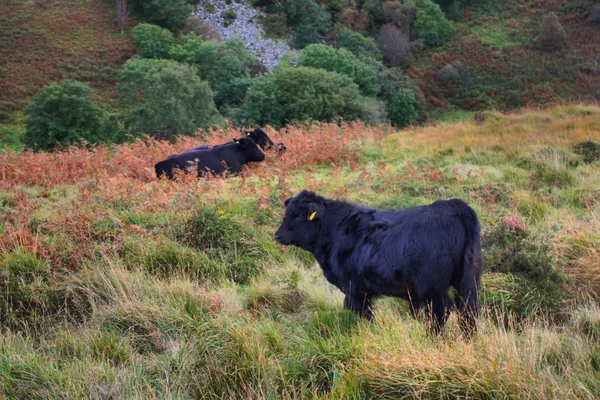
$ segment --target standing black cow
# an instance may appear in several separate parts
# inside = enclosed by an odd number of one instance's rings
[[[482,254],[480,247],[480,226],[475,211],[461,200],[437,201],[430,205],[395,211],[383,211],[346,202],[327,199],[305,190],[296,196],[285,201],[285,216],[274,238],[281,244],[297,246],[312,253],[320,265],[327,280],[346,294],[344,306],[367,318],[372,319],[372,300],[379,295],[399,297],[409,301],[413,317],[421,308],[434,317],[432,328],[434,332],[440,332],[453,305],[448,293],[450,285],[454,288],[460,324],[466,338],[474,331],[479,309],[479,283],[483,265]]]
[[[205,173],[211,173],[218,174],[226,170],[236,174],[240,172],[243,166],[249,162],[259,162],[264,160],[265,156],[258,145],[249,137],[243,137],[240,139],[234,139],[233,142],[219,146],[209,150],[189,151],[169,158],[159,162],[155,166],[155,171],[158,179],[163,175],[167,175],[170,180],[174,178],[173,169],[178,168],[184,170],[186,173],[189,166],[197,161],[197,167],[198,177],[200,177]]]
[[[284,144],[280,143],[276,145],[274,143],[268,136],[265,131],[260,128],[256,128],[252,131],[246,131],[246,137],[250,137],[253,141],[263,149],[267,150],[273,147],[279,151],[285,151],[286,149]],[[189,150],[187,150],[183,153],[172,155],[168,158],[176,157],[188,152],[207,150],[216,148],[232,143],[230,142],[228,143],[215,145],[211,147],[211,146],[206,144],[198,146]]]

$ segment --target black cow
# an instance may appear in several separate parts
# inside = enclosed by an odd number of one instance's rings
[[[294,245],[312,253],[320,265],[327,280],[346,294],[344,307],[372,319],[372,300],[381,295],[399,297],[409,301],[411,313],[415,316],[420,309],[424,308],[428,316],[434,316],[432,327],[434,332],[440,332],[453,305],[448,293],[450,285],[455,289],[455,300],[463,333],[467,339],[474,330],[479,310],[479,282],[483,266],[482,253],[480,247],[480,226],[475,211],[461,200],[437,201],[430,205],[395,211],[383,211],[342,201],[327,199],[308,191],[303,191],[296,196],[285,201],[285,216],[275,236],[278,242],[285,245]]]
[[[280,143],[276,145],[261,128],[256,128],[252,131],[246,131],[246,137],[249,137],[254,140],[255,143],[259,145],[262,149],[267,150],[274,146],[278,151],[285,151],[286,149],[284,144]],[[180,156],[182,154],[189,152],[213,149],[222,146],[229,144],[230,143],[220,144],[212,146],[206,144],[195,147],[189,150],[187,150],[183,153],[171,155],[169,158]]]
[[[157,178],[160,178],[163,174],[167,175],[170,180],[174,178],[173,169],[178,168],[184,170],[186,173],[189,166],[197,161],[197,166],[198,178],[207,172],[217,174],[227,170],[235,174],[240,173],[242,166],[250,162],[259,162],[264,160],[265,156],[258,145],[249,137],[243,137],[240,139],[234,139],[234,141],[209,150],[191,151],[186,152],[159,162],[155,166]]]

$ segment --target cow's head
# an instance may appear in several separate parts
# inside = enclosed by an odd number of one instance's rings
[[[249,137],[241,137],[243,138],[233,140],[234,145],[239,148],[242,149],[246,157],[246,161],[253,162],[259,162],[265,160],[265,155],[255,142]]]
[[[278,152],[282,153],[287,151],[287,149],[284,143],[282,142],[275,144],[275,150]]]
[[[323,216],[324,209],[323,198],[311,192],[305,190],[296,196],[285,200],[286,211],[282,222],[275,235],[276,242],[286,245],[294,245],[307,250],[311,249],[320,228],[320,222]]]
[[[247,131],[245,136],[252,138],[256,144],[257,144],[263,149],[268,149],[274,146],[274,143],[268,136],[261,128],[256,128],[252,131]]]

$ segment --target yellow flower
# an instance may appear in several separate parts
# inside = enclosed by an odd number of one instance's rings
[[[494,226],[496,224],[495,221],[491,221],[491,225]]]
[[[217,214],[221,215],[224,214],[224,211],[219,209],[217,212]]]
[[[224,219],[228,218],[225,216],[221,216],[220,219],[224,220]]]

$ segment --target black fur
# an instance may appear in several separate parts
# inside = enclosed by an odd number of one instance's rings
[[[284,152],[286,149],[285,145],[282,143],[275,145],[273,141],[269,138],[265,131],[260,128],[255,128],[254,130],[244,132],[247,134],[244,136],[249,136],[258,145],[264,150],[267,150],[273,147],[278,151]],[[228,143],[211,146],[206,144],[202,145],[196,147],[179,154],[172,155],[168,158],[176,157],[185,153],[189,152],[214,149],[223,146],[230,143]]]
[[[187,168],[192,164],[197,162],[197,172],[199,177],[206,173],[210,173],[219,174],[226,170],[236,174],[240,172],[243,166],[249,162],[259,162],[265,160],[265,155],[250,137],[243,137],[233,142],[208,150],[190,151],[174,156],[160,162],[155,165],[155,171],[158,179],[164,174],[170,179],[174,178],[174,169],[177,168],[184,170],[187,174]]]
[[[305,190],[296,196],[286,200],[285,216],[275,236],[276,240],[285,245],[294,245],[312,253],[319,263],[327,280],[346,294],[344,306],[371,320],[373,299],[381,295],[399,297],[409,301],[411,312],[415,315],[421,309],[433,317],[432,330],[440,332],[453,305],[448,293],[450,287],[454,287],[457,308],[461,327],[466,338],[474,331],[479,309],[479,284],[483,266],[482,253],[480,247],[480,226],[475,211],[461,200],[437,201],[430,205],[395,211],[383,211],[342,201],[327,199]],[[316,212],[311,221],[310,216]]]

